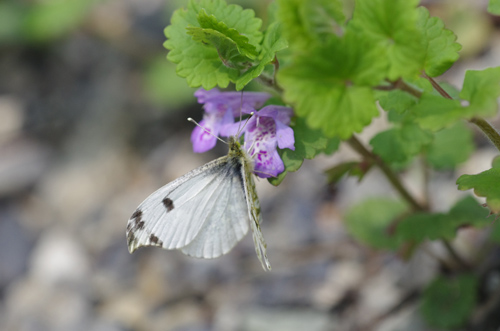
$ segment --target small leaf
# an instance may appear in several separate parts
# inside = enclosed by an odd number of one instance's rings
[[[435,133],[434,139],[431,144],[427,147],[427,162],[433,167],[437,169],[442,169],[453,168],[460,163],[465,162],[473,151],[474,150],[473,137],[471,131],[462,122],[457,122],[456,124]]]
[[[437,131],[454,123],[460,119],[470,117],[468,111],[461,106],[459,100],[451,100],[429,93],[424,92],[421,97],[418,104],[411,109],[411,113],[415,116],[415,121],[424,129],[435,131]]]
[[[355,132],[359,132],[370,123],[372,118],[378,114],[372,90],[369,86],[377,85],[382,79],[385,73],[385,66],[380,50],[369,46],[370,40],[361,40],[356,34],[348,31],[343,38],[309,50],[308,54],[303,54],[295,58],[292,64],[280,70],[278,74],[278,82],[285,90],[284,94],[285,100],[295,106],[294,108],[298,116],[307,118],[307,124],[312,128],[321,128],[325,135],[331,137],[337,136],[343,139],[347,139]],[[342,62],[342,66],[337,65]]]
[[[234,42],[240,54],[247,57],[251,59],[255,59],[258,54],[255,46],[249,43],[249,39],[245,36],[240,34],[236,29],[230,28],[223,22],[218,21],[214,15],[208,15],[203,8],[198,14],[197,18],[198,22],[203,29],[213,30],[218,32],[222,34]]]
[[[432,134],[421,129],[418,125],[407,123],[397,128],[393,128],[379,133],[369,141],[373,148],[373,152],[380,156],[385,161],[389,163],[403,163],[409,161],[411,158],[419,153],[425,145],[429,144],[432,140]]]
[[[187,9],[177,9],[172,16],[171,23],[165,30],[166,41],[163,46],[170,50],[167,57],[171,61],[177,64],[176,73],[186,79],[190,87],[197,87],[201,86],[208,91],[216,86],[227,87],[230,82],[236,82],[241,71],[236,68],[229,67],[223,64],[215,47],[210,47],[192,38],[187,32],[186,27],[203,29],[198,21],[198,15],[203,9],[208,17],[213,15],[217,22],[223,22],[228,29],[234,29],[240,35],[248,38],[248,44],[257,47],[260,43],[262,36],[260,29],[262,21],[255,17],[255,13],[251,10],[246,10],[236,5],[227,5],[224,0],[202,0],[198,2],[191,0]],[[216,40],[223,40],[220,31],[218,36]],[[209,34],[217,35],[218,34],[214,32]],[[235,47],[239,47],[237,41]]]
[[[492,229],[490,235],[490,240],[491,240],[496,243],[500,243],[500,222],[499,222],[495,220],[495,221],[490,222],[493,224]]]
[[[345,162],[337,165],[325,171],[325,173],[327,176],[327,182],[330,184],[335,184],[345,175],[356,176],[360,181],[373,165],[373,163],[369,162]]]
[[[399,223],[396,232],[398,236],[401,240],[408,241],[421,242],[428,239],[433,240],[443,239],[450,240],[454,238],[459,227],[467,225],[480,228],[488,225],[489,221],[486,218],[488,214],[487,210],[479,205],[475,199],[469,196],[457,202],[449,213],[416,213],[408,217]]]
[[[482,206],[471,196],[467,196],[455,204],[450,211],[449,215],[454,218],[454,222],[459,226],[469,225],[474,226],[480,228],[489,225],[490,222],[487,219],[489,213],[487,209]]]
[[[382,47],[389,62],[388,78],[393,81],[401,77],[416,77],[423,66],[425,58],[425,43],[421,32],[417,29],[416,25],[418,17],[416,9],[419,0],[357,0],[352,19],[349,24],[356,30],[368,35]]]
[[[303,118],[296,118],[291,126],[294,131],[295,145],[295,151],[288,149],[278,150],[285,166],[285,171],[275,178],[269,178],[269,182],[273,185],[277,186],[282,182],[287,173],[297,171],[301,166],[305,158],[306,159],[312,159],[320,153],[330,154],[337,150],[340,142],[338,138],[326,138],[320,130],[314,130],[308,127]]]
[[[456,233],[456,227],[448,221],[449,220],[445,214],[416,213],[408,217],[398,224],[397,231],[398,236],[403,240],[408,241],[421,242],[427,239],[433,240],[442,239],[451,239],[455,237]]]
[[[403,113],[412,107],[417,103],[418,99],[412,95],[408,93],[398,89],[387,92],[381,96],[379,100],[380,105],[384,110],[389,111],[393,111],[399,114]]]
[[[231,39],[219,32],[211,29],[204,29],[196,27],[187,27],[187,33],[193,37],[193,40],[201,42],[201,43],[214,46],[221,61],[226,67],[240,69],[244,68],[244,63],[249,61],[249,59],[241,54],[238,49],[237,44]]]
[[[397,236],[389,234],[388,228],[395,219],[407,210],[407,206],[402,202],[390,199],[378,198],[370,198],[350,208],[345,217],[345,224],[349,232],[358,240],[375,248],[396,250],[401,242]]]
[[[466,73],[463,88],[460,94],[461,98],[469,101],[470,103],[468,107],[466,107],[470,116],[492,116],[496,114],[498,108],[498,104],[497,100],[500,95],[500,66],[479,71],[469,70]]]
[[[262,50],[259,56],[259,61],[258,65],[254,66],[241,75],[238,79],[236,83],[236,90],[242,90],[251,80],[260,76],[264,69],[266,65],[270,63],[274,60],[276,53],[288,47],[288,43],[281,33],[281,27],[279,22],[275,22],[270,25],[266,31],[264,39],[262,46]]]
[[[305,50],[314,45],[324,43],[331,39],[337,37],[336,33],[340,32],[344,24],[345,18],[342,8],[342,2],[338,0],[310,0],[306,1],[300,0],[278,0],[279,7],[277,15],[280,21],[283,25],[283,31],[292,48],[300,50]]]
[[[486,201],[488,206],[493,213],[500,213],[500,156],[494,159],[492,168],[476,175],[463,175],[457,179],[458,190],[463,190],[474,189],[475,194],[480,197],[486,197]]]
[[[30,4],[30,8],[22,19],[22,31],[26,39],[33,41],[43,42],[52,39],[60,37],[75,29],[79,25],[80,25],[90,10],[95,1],[93,0],[73,0],[69,1],[48,1],[34,2]]]
[[[478,281],[474,275],[470,274],[465,274],[450,278],[440,276],[432,281],[423,292],[420,309],[425,320],[433,327],[446,328],[457,328],[465,325],[475,306],[477,298],[477,293]]]
[[[490,13],[494,15],[500,15],[500,0],[490,0],[488,6],[487,11]]]
[[[423,33],[424,39],[427,46],[427,52],[425,60],[425,72],[431,77],[441,76],[445,71],[449,69],[454,62],[459,58],[458,52],[461,48],[460,44],[456,43],[457,38],[452,31],[445,29],[442,20],[436,17],[429,17],[429,12],[425,7],[420,7],[417,9],[418,13],[418,19],[417,24]]]

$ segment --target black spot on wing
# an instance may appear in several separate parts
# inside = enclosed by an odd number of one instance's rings
[[[138,209],[133,213],[127,226],[127,231],[131,231],[132,229],[137,230],[142,230],[144,227],[145,223],[142,219],[142,215],[143,215],[142,211]]]
[[[163,243],[158,237],[153,234],[151,234],[149,239],[152,244],[158,246],[162,246],[163,244]]]
[[[132,214],[131,219],[133,219],[137,222],[139,222],[141,220],[143,212],[139,209],[138,209]]]
[[[162,202],[163,202],[163,204],[167,210],[167,212],[169,212],[173,210],[174,208],[174,204],[172,200],[170,198],[166,197],[167,198],[164,198]]]

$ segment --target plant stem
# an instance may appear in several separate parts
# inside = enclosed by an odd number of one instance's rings
[[[401,79],[396,80],[398,81],[386,81],[391,85],[383,85],[375,87],[376,90],[389,91],[396,90],[394,89],[399,89],[408,93],[416,97],[416,98],[420,98],[422,94],[422,92],[407,84]]]
[[[448,99],[453,99],[436,81],[432,78],[423,73],[422,76],[430,82],[436,91],[437,91],[444,97]]]
[[[392,185],[411,206],[415,210],[422,211],[426,210],[424,206],[420,205],[406,189],[403,185],[398,177],[386,163],[376,155],[371,152],[353,135],[348,141],[349,145],[356,151],[363,156],[373,161],[384,173]]]
[[[470,270],[471,268],[471,266],[465,261],[461,258],[451,245],[449,241],[443,239],[442,242],[447,250],[449,254],[457,263],[463,270]]]
[[[395,87],[404,91],[416,97],[416,98],[420,98],[422,94],[422,92],[405,83],[402,79],[398,79],[397,81],[392,83]]]
[[[500,152],[500,135],[487,121],[479,117],[475,117],[471,119],[470,118],[469,122],[475,124],[489,139]],[[424,72],[423,77],[429,80],[433,87],[445,98],[452,99],[452,97],[445,91],[441,87],[435,80],[428,76]]]
[[[495,146],[499,151],[500,149],[500,135],[487,121],[483,119],[478,117],[475,117],[469,120],[469,121],[479,127],[481,130],[490,140]]]

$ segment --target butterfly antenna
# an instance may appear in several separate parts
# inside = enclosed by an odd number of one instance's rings
[[[213,133],[205,128],[199,124],[193,119],[189,117],[187,120],[193,123],[202,129],[206,132],[214,137],[220,141],[227,145],[227,142],[223,140],[217,136],[213,134]]]

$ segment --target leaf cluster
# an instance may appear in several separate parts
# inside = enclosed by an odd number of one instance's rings
[[[436,213],[408,192],[397,175],[418,160],[421,168],[430,176],[436,171],[451,171],[470,158],[474,151],[473,135],[467,122],[475,124],[487,135],[496,147],[500,150],[500,135],[482,118],[496,115],[500,93],[500,67],[466,71],[461,89],[436,80],[458,60],[461,45],[457,43],[455,34],[416,0],[356,0],[352,14],[348,14],[342,0],[276,0],[271,7],[268,25],[262,29],[262,20],[251,10],[228,4],[222,0],[191,0],[187,8],[177,10],[165,32],[169,60],[176,64],[176,74],[185,78],[189,86],[210,89],[216,86],[224,88],[232,84],[239,91],[255,80],[273,91],[280,103],[293,107],[295,114],[291,124],[295,137],[295,152],[288,149],[278,151],[285,165],[285,171],[269,182],[279,185],[289,172],[297,171],[306,159],[314,159],[319,153],[332,154],[343,140],[360,155],[360,159],[340,163],[325,172],[329,183],[334,186],[345,176],[353,176],[360,180],[374,167],[379,167],[403,199],[375,198],[363,201],[351,208],[345,216],[347,230],[359,241],[376,248],[393,250],[406,255],[422,243],[431,240],[443,241],[449,248],[459,229],[467,227],[483,228],[490,224],[487,215],[500,212],[500,158],[494,159],[492,168],[476,175],[464,175],[457,179],[458,190],[473,189],[475,194],[486,199],[487,210],[470,196],[457,201],[447,212]],[[470,274],[457,273],[449,279],[439,276],[424,291],[420,310],[428,322],[438,327],[458,327],[466,322],[476,302],[477,279]],[[371,136],[366,147],[356,137],[380,114],[387,118],[387,127]],[[491,0],[488,9],[493,14],[500,14],[500,1]],[[494,230],[491,239],[500,242],[500,230]]]

